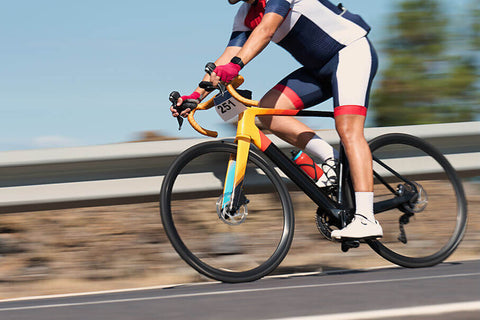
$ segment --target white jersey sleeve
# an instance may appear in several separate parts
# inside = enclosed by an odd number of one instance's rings
[[[234,19],[233,27],[231,36],[229,41],[228,46],[242,47],[247,40],[252,30],[245,25],[245,20],[248,12],[250,8],[250,5],[244,2],[239,9]]]
[[[245,25],[245,19],[250,8],[250,4],[245,3],[243,4],[242,4],[237,13],[234,19],[233,29],[232,32],[236,32],[253,31]]]

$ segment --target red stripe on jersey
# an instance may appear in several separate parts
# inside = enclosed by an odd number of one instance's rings
[[[244,22],[247,27],[253,30],[254,29],[260,24],[265,14],[266,0],[260,0],[254,4],[252,4],[247,14]]]
[[[304,107],[303,101],[301,99],[296,93],[296,92],[286,86],[281,84],[277,84],[273,89],[277,90],[281,92],[286,95],[289,100],[293,103],[294,107],[298,110],[302,110]]]
[[[363,106],[357,105],[345,105],[343,106],[339,106],[335,108],[334,109],[334,115],[335,117],[341,115],[359,115],[366,116],[367,112],[367,108]]]

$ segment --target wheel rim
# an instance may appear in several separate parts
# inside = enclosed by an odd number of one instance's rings
[[[384,230],[384,237],[379,241],[369,241],[373,249],[392,262],[408,267],[425,266],[433,265],[442,261],[448,257],[458,245],[463,235],[465,228],[466,211],[463,190],[450,165],[428,145],[411,136],[397,135],[371,143],[372,154],[389,164],[402,175],[407,176],[418,184],[414,187],[426,193],[416,204],[412,200],[412,205],[402,210],[394,209],[376,215]],[[382,175],[395,190],[412,187],[399,179],[387,174],[374,160],[374,170],[378,172],[384,171]],[[375,201],[383,200],[382,197],[391,197],[391,192],[376,180],[375,187]],[[402,233],[399,221],[400,217],[406,217],[408,212],[414,213],[403,226],[406,243],[399,242],[399,237]],[[427,205],[421,201],[428,201]]]
[[[250,156],[245,182],[245,193],[249,201],[248,214],[242,222],[230,224],[219,218],[217,207],[219,196],[222,192],[223,182],[230,153],[235,152],[235,147],[222,144],[218,146],[210,145],[198,149],[194,156],[185,158],[174,175],[176,179],[169,187],[173,192],[170,200],[162,196],[161,202],[163,223],[168,225],[167,234],[175,248],[182,258],[198,271],[217,280],[232,282],[254,280],[272,271],[284,257],[290,244],[293,230],[293,217],[283,216],[283,211],[289,209],[291,203],[280,196],[286,190],[277,190],[277,195],[270,193],[257,193],[265,187],[258,188],[269,178],[274,179],[265,164],[254,156]],[[202,183],[206,186],[192,201],[193,194],[187,191],[190,180],[194,183]],[[171,212],[170,217],[165,218],[164,212]],[[202,173],[194,173],[200,167]]]

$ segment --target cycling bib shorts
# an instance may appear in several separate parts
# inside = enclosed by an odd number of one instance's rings
[[[284,16],[284,21],[271,39],[290,53],[303,67],[295,71],[282,80],[275,88],[286,94],[298,109],[307,108],[333,97],[336,115],[346,113],[365,114],[368,106],[368,98],[372,80],[377,70],[378,60],[375,51],[367,38],[370,28],[360,16],[352,13],[341,6],[336,6],[326,0],[266,0],[265,14],[272,12]],[[251,6],[245,2],[239,9],[234,21],[233,31],[228,46],[243,46],[252,31],[245,21]]]

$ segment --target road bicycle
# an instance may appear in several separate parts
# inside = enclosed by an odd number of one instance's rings
[[[264,116],[333,117],[333,112],[320,111],[264,109],[258,107],[258,102],[239,94],[236,89],[245,80],[239,76],[208,101],[200,104],[187,117],[192,127],[203,135],[216,137],[218,133],[202,128],[194,119],[195,112],[215,107],[221,116],[225,113],[238,114],[237,132],[235,140],[217,140],[201,143],[186,150],[173,161],[163,181],[160,196],[160,208],[163,225],[170,242],[183,260],[200,273],[215,280],[231,283],[253,281],[268,275],[277,268],[289,251],[294,233],[294,211],[290,193],[291,189],[300,190],[319,207],[314,215],[317,228],[324,237],[331,240],[331,230],[342,228],[350,222],[355,211],[354,193],[347,158],[340,142],[338,163],[335,168],[338,179],[334,186],[320,187],[257,127],[255,119]],[[465,232],[467,216],[467,204],[462,184],[450,163],[435,147],[420,138],[399,132],[378,136],[369,142],[373,157],[375,186],[374,213],[384,230],[384,238],[363,240],[378,254],[387,260],[400,266],[412,268],[433,266],[443,261],[452,254],[459,244]],[[341,242],[341,249],[345,252],[360,245],[360,241],[347,239]],[[169,99],[176,105],[179,94],[174,92]],[[200,85],[210,91],[214,89],[208,82]],[[214,66],[208,65],[207,71],[213,70]]]

